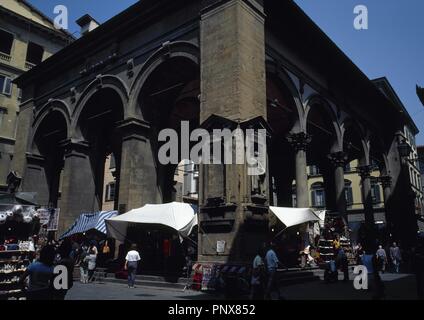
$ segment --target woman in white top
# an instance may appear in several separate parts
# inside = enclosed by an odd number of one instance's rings
[[[137,273],[138,263],[141,259],[139,254],[136,250],[138,245],[132,244],[131,249],[127,254],[126,257],[125,266],[125,270],[128,270],[128,287],[130,288],[134,288],[135,286],[135,278]]]

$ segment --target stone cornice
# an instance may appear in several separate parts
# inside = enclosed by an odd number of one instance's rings
[[[133,118],[129,118],[122,121],[117,122],[115,128],[117,132],[121,135],[124,141],[134,139],[142,140],[146,140],[146,137],[151,130],[151,126],[149,122],[139,119]]]

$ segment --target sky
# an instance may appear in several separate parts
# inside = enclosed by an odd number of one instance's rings
[[[295,1],[312,19],[347,55],[370,79],[386,76],[392,85],[415,122],[421,132],[417,138],[417,144],[424,145],[424,108],[421,104],[414,89],[417,83],[424,88],[424,0],[295,0]],[[50,17],[54,17],[54,6],[61,4],[68,8],[70,33],[78,32],[79,27],[73,22],[87,12],[102,23],[139,0],[28,0],[34,5]],[[356,16],[353,9],[358,5],[365,5],[368,10],[368,30],[356,30],[353,23]]]

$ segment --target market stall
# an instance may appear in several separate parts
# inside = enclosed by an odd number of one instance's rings
[[[179,275],[184,267],[187,258],[194,259],[197,253],[197,237],[193,237],[193,230],[197,225],[197,206],[184,203],[173,202],[165,204],[148,204],[141,208],[132,210],[122,215],[106,220],[107,235],[123,243],[119,251],[123,260],[130,244],[137,244],[142,253],[143,259],[141,265],[142,272],[146,274],[152,274]]]
[[[134,209],[124,214],[106,220],[107,235],[121,241],[125,241],[129,224],[162,225],[177,231],[181,241],[189,236],[193,229],[197,224],[197,215],[192,205],[185,203],[171,202],[173,203],[161,204],[148,204],[142,207],[143,208]]]
[[[60,239],[62,239],[73,236],[73,235],[82,234],[91,230],[94,230],[101,233],[106,235],[106,225],[105,221],[118,215],[118,211],[100,211],[102,212],[90,213],[83,213],[76,219],[74,223],[65,233],[61,235]]]

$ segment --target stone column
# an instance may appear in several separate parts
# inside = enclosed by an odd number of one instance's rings
[[[49,192],[49,183],[46,172],[45,168],[46,160],[43,156],[34,154],[27,154],[26,161],[27,167],[26,165],[25,175],[23,181],[23,190],[30,192],[37,192],[37,198],[38,204],[45,206],[49,204],[50,197]]]
[[[362,194],[362,198],[363,202],[365,219],[366,231],[366,241],[367,241],[366,245],[368,250],[375,250],[375,224],[373,204],[372,196],[371,191],[371,175],[372,167],[369,165],[362,165],[357,168],[358,172],[361,178]]]
[[[387,175],[385,176],[381,176],[379,179],[382,185],[384,195],[385,215],[386,221],[386,225],[388,230],[388,234],[392,234],[393,228],[393,219],[390,207],[390,200],[392,189],[391,191],[392,183],[392,177],[391,177]]]
[[[157,183],[157,172],[155,164],[155,159],[149,137],[150,124],[141,120],[131,118],[118,123],[117,128],[122,137],[122,143],[119,182],[119,202],[118,209],[121,214],[135,208],[139,208],[148,203],[154,204],[162,202],[161,201]]]
[[[101,204],[96,203],[94,171],[90,161],[90,148],[88,142],[84,141],[76,141],[68,140],[63,143],[65,150],[65,161],[63,175],[60,213],[59,222],[59,235],[68,229],[80,214],[86,212],[93,212],[101,209]]]
[[[290,134],[287,138],[289,142],[295,150],[295,156],[296,178],[296,197],[297,207],[302,208],[308,208],[309,206],[308,178],[307,171],[307,164],[306,151],[307,147],[311,141],[311,136],[303,132],[298,133],[294,133]]]
[[[347,162],[348,158],[347,154],[341,151],[339,152],[331,153],[328,157],[330,161],[334,168],[335,184],[336,206],[338,212],[343,221],[345,229],[345,234],[347,237],[348,228],[348,224],[346,202],[345,190],[344,169]]]

